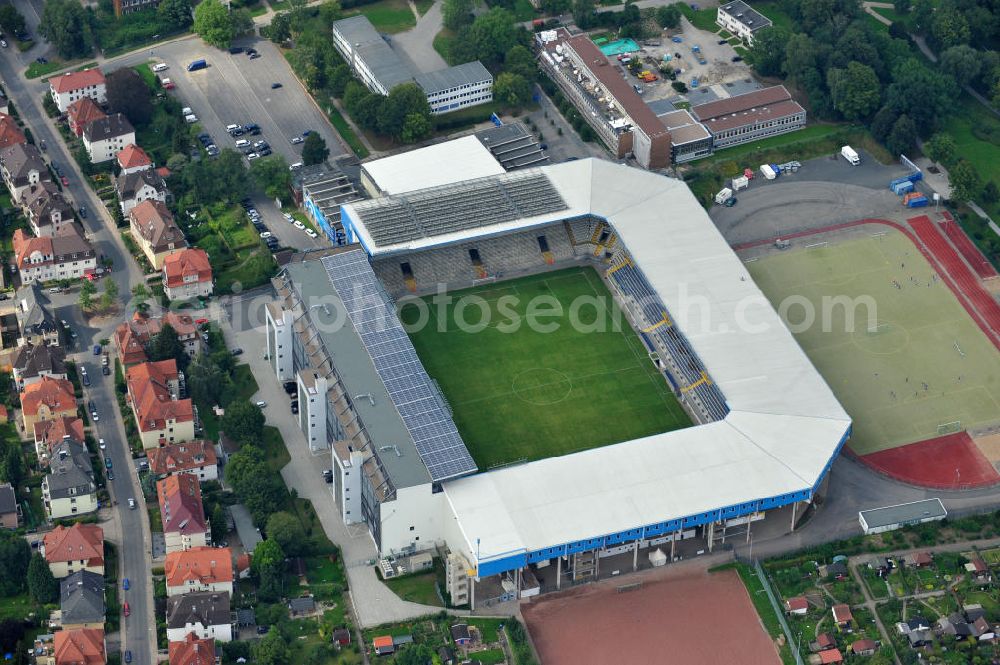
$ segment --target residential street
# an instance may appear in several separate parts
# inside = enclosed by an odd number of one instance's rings
[[[91,399],[95,400],[101,420],[92,426],[93,437],[106,439],[116,477],[110,484],[111,497],[119,501],[115,513],[119,532],[132,536],[114,544],[118,547],[120,577],[130,578],[130,589],[121,599],[130,601],[131,617],[122,620],[122,645],[133,652],[133,664],[150,665],[156,662],[155,623],[149,552],[150,535],[146,510],[128,510],[127,499],[141,495],[125,440],[124,427],[117,415],[113,376],[105,377],[100,373],[99,360],[88,351],[101,339],[109,338],[120,317],[88,325],[75,304],[77,289],[70,295],[54,301],[54,316],[69,321],[78,334],[75,360],[87,363],[93,382],[84,394],[84,403]],[[23,122],[29,127],[36,141],[43,140],[47,143],[47,158],[60,164],[69,177],[70,185],[66,189],[76,208],[84,204],[90,213],[84,223],[85,229],[98,254],[113,259],[114,267],[111,277],[118,286],[124,316],[133,284],[143,282],[143,275],[126,250],[118,232],[100,201],[85,183],[83,175],[65,147],[57,129],[42,109],[40,83],[27,83],[20,74],[34,57],[34,49],[22,55],[9,48],[0,59],[0,72],[8,95]],[[29,10],[25,12],[31,34],[37,34],[36,15]]]

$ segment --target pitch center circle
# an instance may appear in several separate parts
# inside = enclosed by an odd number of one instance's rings
[[[568,375],[558,370],[550,368],[533,368],[522,372],[515,376],[512,382],[512,392],[521,400],[529,404],[542,406],[551,405],[565,400],[569,395],[572,389],[572,382]]]

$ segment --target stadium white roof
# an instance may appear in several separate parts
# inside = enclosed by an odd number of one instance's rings
[[[506,172],[489,150],[474,136],[468,136],[372,161],[363,164],[362,168],[383,194],[398,194],[453,183],[459,181],[501,174]]]
[[[739,504],[813,489],[849,431],[852,421],[684,182],[596,159],[550,165],[534,171],[548,177],[567,208],[541,215],[403,243],[412,249],[538,226],[582,215],[595,215],[608,220],[725,397],[730,410],[725,420],[449,481],[443,487],[465,543],[449,543],[481,562],[517,552],[538,550],[713,511]],[[352,216],[358,233],[364,239],[363,215]],[[397,245],[369,248],[374,253],[401,251]]]

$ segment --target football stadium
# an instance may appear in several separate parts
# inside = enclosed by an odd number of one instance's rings
[[[301,428],[316,455],[332,450],[334,499],[345,523],[365,525],[382,557],[399,557],[435,548],[446,553],[447,590],[454,604],[523,596],[604,575],[601,560],[624,555],[632,567],[663,565],[679,540],[696,539],[708,551],[728,533],[744,533],[775,509],[789,507],[792,513],[813,499],[851,431],[851,419],[683,182],[600,160],[589,159],[445,182],[426,183],[343,206],[340,213],[349,246],[296,255],[274,279],[276,298],[266,310],[268,355],[277,378],[298,384]]]

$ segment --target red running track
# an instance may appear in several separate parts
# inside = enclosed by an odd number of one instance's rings
[[[956,294],[964,305],[966,301],[980,316],[981,326],[985,324],[984,331],[996,346],[1000,343],[1000,305],[989,293],[985,291],[959,255],[940,233],[930,218],[925,215],[907,220],[920,239],[945,268],[957,287]]]
[[[967,432],[959,432],[866,455],[859,458],[877,471],[902,482],[937,489],[964,489],[990,486],[1000,482],[1000,475],[989,461],[979,450]]]
[[[947,211],[942,213],[944,220],[941,225],[946,235],[981,279],[993,278],[998,276],[997,271],[989,261],[980,251]]]

